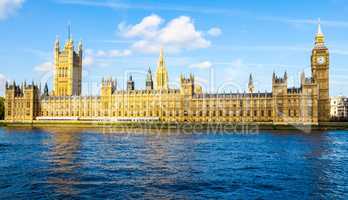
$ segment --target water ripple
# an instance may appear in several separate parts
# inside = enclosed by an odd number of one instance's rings
[[[148,134],[119,132],[103,134],[100,130],[74,129],[59,129],[51,128],[46,130],[32,129],[0,129],[0,199],[109,199],[281,199],[348,199],[348,132],[327,132],[311,134],[285,133],[264,132],[257,135],[227,134],[156,134],[146,130]]]

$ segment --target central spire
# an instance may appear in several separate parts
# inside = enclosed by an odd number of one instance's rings
[[[168,75],[165,63],[164,56],[164,52],[163,47],[161,47],[160,52],[157,69],[156,76],[156,89],[159,90],[168,89]]]
[[[164,52],[163,47],[160,48],[159,64],[159,65],[164,66],[165,65],[164,60],[164,55],[163,50]]]

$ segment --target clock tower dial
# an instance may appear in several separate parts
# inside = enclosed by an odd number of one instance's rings
[[[320,66],[321,65],[325,64],[326,60],[324,56],[321,56],[317,57],[317,62]]]

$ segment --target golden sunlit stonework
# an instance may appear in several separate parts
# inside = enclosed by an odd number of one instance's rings
[[[62,50],[60,49],[59,40],[57,39],[55,43],[54,56],[55,73],[54,76],[54,88],[52,94],[54,96],[79,96],[81,93],[82,69],[82,52],[83,54],[82,46],[82,42],[79,43],[77,53],[74,49],[72,37],[69,36],[68,40]]]
[[[196,83],[193,74],[187,77],[180,75],[180,89],[173,89],[168,86],[168,75],[163,50],[161,49],[154,85],[151,69],[149,69],[145,82],[145,89],[137,91],[134,87],[134,82],[130,76],[125,90],[118,90],[116,80],[110,79],[102,80],[100,96],[81,96],[82,50],[82,43],[79,44],[77,51],[74,50],[73,40],[70,35],[62,51],[58,39],[55,44],[54,56],[55,70],[53,91],[50,93],[46,84],[43,90],[37,85],[33,83],[29,84],[25,83],[19,85],[15,83],[6,84],[5,120],[9,122],[40,120],[69,120],[102,121],[150,121],[173,122],[195,122],[204,123],[215,122],[230,123],[251,122],[281,124],[316,124],[329,120],[330,109],[329,96],[329,52],[325,45],[325,39],[319,23],[315,41],[315,45],[312,51],[311,62],[312,76],[308,78],[302,71],[301,78],[301,85],[297,88],[288,88],[288,76],[286,72],[280,78],[273,72],[272,83],[272,92],[256,92],[251,74],[249,79],[248,92],[240,93],[204,93],[201,87]]]

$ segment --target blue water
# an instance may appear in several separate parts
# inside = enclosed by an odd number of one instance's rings
[[[258,134],[198,133],[184,133],[176,131],[157,132],[146,130],[131,131],[79,129],[8,129],[0,128],[0,199],[191,199],[348,199],[348,131],[320,132],[309,134],[282,132],[262,132]]]

